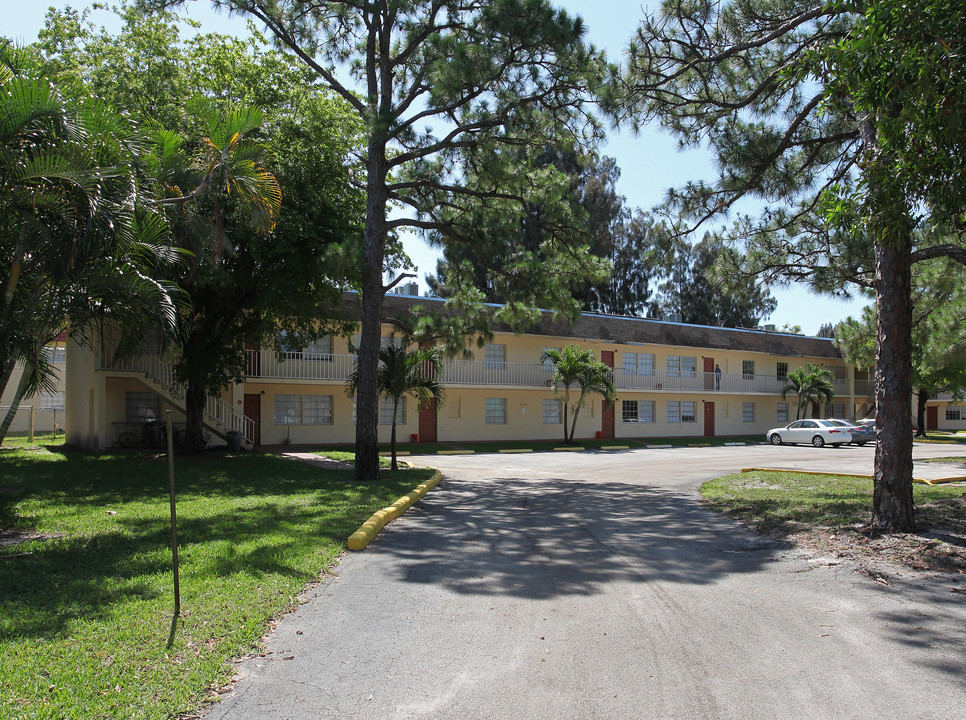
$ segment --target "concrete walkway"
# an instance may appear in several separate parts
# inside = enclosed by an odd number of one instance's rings
[[[899,575],[882,585],[831,558],[816,557],[757,537],[703,508],[695,489],[705,479],[746,466],[776,465],[815,469],[821,464],[852,472],[871,467],[872,448],[830,449],[749,447],[433,458],[445,481],[403,517],[389,525],[364,552],[347,555],[331,579],[313,589],[299,609],[280,622],[263,655],[243,662],[237,687],[209,712],[209,719],[257,720],[294,719],[385,720],[389,718],[589,720],[599,718],[960,718],[966,705],[966,597],[959,577],[927,582]]]

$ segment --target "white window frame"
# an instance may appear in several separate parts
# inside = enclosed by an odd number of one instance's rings
[[[776,420],[779,422],[788,422],[788,402],[778,402],[776,410]]]
[[[742,402],[742,421],[745,423],[751,423],[755,422],[755,402]]]
[[[670,424],[677,424],[681,423],[681,405],[680,401],[668,401],[666,404],[666,422]]]
[[[273,398],[273,425],[302,425],[302,396],[295,394],[276,394]]]
[[[697,423],[696,405],[696,401],[681,401],[681,423]]]
[[[381,396],[379,406],[379,425],[392,425],[393,401],[391,397]],[[406,425],[406,396],[400,397],[396,421],[397,425]]]
[[[543,424],[562,424],[562,404],[560,400],[544,398],[542,404],[542,420]]]
[[[542,362],[542,366],[544,370],[549,372],[553,372],[555,367],[553,361],[549,358],[543,358],[543,353],[547,351],[555,351],[559,352],[563,348],[557,347],[551,347],[547,346],[542,348],[541,354]]]
[[[505,369],[506,363],[506,345],[498,343],[487,343],[484,348],[484,369],[496,369],[501,370]]]
[[[507,424],[507,402],[505,398],[486,398],[484,404],[484,420],[485,424]]]
[[[754,380],[755,374],[755,360],[742,360],[742,376],[743,380]]]
[[[668,355],[666,359],[666,373],[667,377],[680,377],[682,369],[681,356],[679,355]]]
[[[333,395],[305,395],[303,398],[303,424],[308,425],[333,425]]]
[[[55,391],[51,393],[47,392],[41,392],[41,410],[55,411],[56,410],[64,410],[65,406],[65,391]]]
[[[945,419],[949,421],[958,421],[962,419],[962,408],[959,406],[947,406],[945,410]]]
[[[681,356],[681,377],[693,378],[696,377],[697,371],[697,360],[696,356]]]
[[[785,381],[787,378],[789,370],[789,364],[786,362],[778,362],[776,365],[776,379],[779,381]]]

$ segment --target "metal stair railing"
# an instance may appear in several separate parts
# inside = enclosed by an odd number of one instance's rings
[[[185,384],[176,380],[173,365],[162,358],[160,347],[155,347],[146,352],[119,358],[100,355],[98,366],[101,370],[117,370],[143,373],[148,379],[183,411],[186,394]],[[219,428],[240,433],[248,443],[254,443],[255,422],[227,402],[217,396],[208,396],[203,415],[203,419],[210,428],[222,435]]]

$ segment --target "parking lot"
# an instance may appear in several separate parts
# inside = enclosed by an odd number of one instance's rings
[[[959,716],[966,702],[966,602],[948,583],[895,578],[886,586],[842,564],[754,535],[704,508],[696,491],[702,481],[749,466],[871,474],[874,447],[825,448],[753,446],[520,455],[484,455],[414,458],[441,467],[445,481],[402,518],[392,523],[365,551],[349,555],[297,611],[282,620],[264,655],[243,663],[237,688],[212,710],[211,718],[344,718],[378,720],[389,718],[574,718],[945,718]],[[947,446],[917,446],[916,457],[957,454]],[[917,465],[916,474],[950,474],[950,466]]]

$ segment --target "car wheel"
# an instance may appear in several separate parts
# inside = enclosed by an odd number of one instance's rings
[[[775,433],[770,436],[770,440],[771,444],[777,446],[782,445],[782,437],[777,433]]]
[[[821,436],[817,435],[813,437],[812,442],[813,446],[820,448],[826,444],[824,440]]]
[[[832,446],[836,448],[842,447],[841,446],[845,443],[834,443]]]
[[[857,446],[862,447],[867,443],[864,441],[862,442],[855,443]]]

